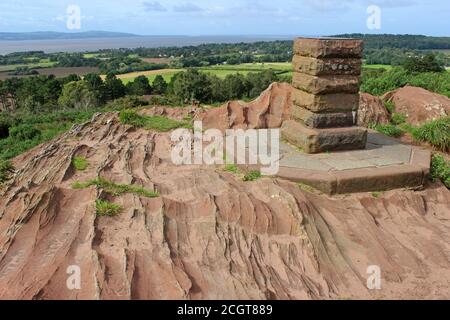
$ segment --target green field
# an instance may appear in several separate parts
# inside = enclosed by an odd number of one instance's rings
[[[42,61],[38,63],[22,64],[4,65],[0,66],[0,72],[14,71],[18,68],[24,67],[33,68],[47,68],[52,67],[57,63],[55,62],[51,62],[46,59],[47,60],[42,60]]]
[[[391,65],[385,65],[379,64],[369,65],[365,64],[364,63],[363,68],[370,69],[384,69],[389,70],[393,68]]]
[[[199,71],[215,75],[222,79],[231,74],[235,74],[239,73],[245,75],[251,72],[259,72],[271,69],[280,74],[284,74],[289,75],[291,72],[291,63],[245,63],[247,64],[231,65],[220,65],[197,68]],[[135,72],[127,74],[122,74],[118,76],[125,84],[133,80],[140,75],[145,75],[152,83],[157,75],[162,75],[166,82],[170,82],[171,79],[176,73],[184,71],[186,69],[164,69],[160,70],[156,70],[147,72]]]

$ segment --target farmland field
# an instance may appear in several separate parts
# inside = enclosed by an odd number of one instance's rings
[[[16,70],[18,68],[24,67],[33,68],[47,68],[51,67],[55,65],[55,62],[46,61],[42,61],[38,63],[23,64],[3,65],[0,66],[0,72],[8,72]]]
[[[239,73],[245,75],[251,72],[258,72],[271,69],[275,70],[275,72],[288,75],[292,68],[290,63],[244,63],[246,64],[230,65],[220,65],[195,68],[199,71],[212,74],[224,79],[227,75]],[[147,76],[147,77],[151,83],[157,75],[162,75],[167,82],[169,82],[175,73],[185,71],[185,69],[160,69],[162,70],[157,70],[138,72],[134,72],[125,74],[117,75],[118,78],[122,80],[125,84],[133,80],[137,77],[143,75]]]
[[[173,76],[175,74],[179,72],[184,71],[184,69],[163,69],[159,70],[155,70],[136,72],[132,72],[130,73],[117,75],[117,78],[123,80],[121,81],[125,84],[129,82],[134,80],[136,77],[144,75],[148,78],[150,82],[154,82],[153,81],[157,75],[162,75],[165,80],[165,81],[169,82]],[[106,77],[103,74],[102,78]]]
[[[47,68],[37,69],[39,75],[54,75],[59,78],[69,76],[67,75],[76,74],[82,76],[88,73],[98,73],[99,69],[95,67],[51,67]],[[3,80],[14,77],[29,77],[27,76],[18,76],[8,75],[9,71],[5,72],[0,72],[0,80]]]

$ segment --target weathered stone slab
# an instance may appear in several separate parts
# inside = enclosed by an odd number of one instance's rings
[[[357,127],[342,128],[322,129],[312,129],[294,120],[284,121],[281,129],[283,138],[289,142],[301,148],[308,153],[317,153],[329,151],[347,150],[364,149],[367,141],[367,130]]]
[[[313,112],[320,113],[332,112],[333,113],[346,112],[357,111],[359,104],[359,94],[343,94],[339,93],[335,94],[320,95],[316,95],[300,90],[293,90],[293,100],[295,105],[300,107],[305,108]]]
[[[422,170],[420,167],[413,165],[401,165],[397,166],[391,166],[380,168],[371,168],[337,171],[333,173],[337,180],[337,187],[336,191],[341,194],[359,192],[382,191],[400,188],[417,187],[422,185],[424,180],[424,175]]]
[[[348,93],[353,93],[355,94],[359,92],[360,80],[360,76],[339,75],[341,76],[321,76],[319,77],[297,72],[294,72],[292,82],[293,86],[298,89],[314,94]]]
[[[320,59],[308,57],[299,56],[295,55],[292,62],[294,71],[307,74],[316,76],[329,75],[354,75],[359,76],[361,73],[362,63],[362,59],[331,58],[326,58]]]
[[[294,54],[297,55],[316,58],[331,58],[335,57],[352,58],[361,58],[363,51],[363,41],[358,39],[330,38],[298,38],[294,40]]]
[[[353,126],[354,122],[353,112],[327,113],[316,113],[304,108],[294,105],[291,110],[291,114],[294,119],[303,122],[307,126],[313,128],[319,128],[342,127],[349,127]]]

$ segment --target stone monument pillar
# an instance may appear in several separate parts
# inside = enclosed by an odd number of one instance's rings
[[[294,104],[290,120],[284,122],[282,128],[282,136],[289,142],[301,148],[308,153],[315,153],[342,150],[365,149],[367,140],[367,130],[354,126],[359,105],[359,91],[362,62],[363,41],[354,39],[328,38],[299,38],[294,41],[293,76]]]

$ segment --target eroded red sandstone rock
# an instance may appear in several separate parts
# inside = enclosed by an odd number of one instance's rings
[[[385,101],[389,101],[394,103],[396,112],[403,114],[407,116],[407,123],[414,125],[418,125],[443,117],[450,115],[450,99],[446,97],[426,90],[422,88],[410,86],[406,86],[399,89],[385,94],[382,99]]]
[[[249,103],[245,103],[240,101],[231,101],[221,107],[208,110],[204,113],[199,115],[198,119],[203,121],[204,128],[215,128],[223,131],[228,128],[239,129],[277,128],[281,127],[282,122],[290,118],[290,109],[292,105],[292,87],[286,83],[273,83],[267,90],[263,92],[259,98]]]
[[[375,198],[370,193],[335,198],[303,191],[296,184],[277,179],[267,178],[247,183],[220,167],[206,166],[174,166],[170,159],[170,133],[159,133],[121,125],[115,113],[95,115],[92,122],[76,126],[69,132],[14,159],[17,174],[0,192],[0,299],[326,299],[353,298],[450,299],[450,192],[442,186],[433,186],[421,192],[395,190]],[[261,126],[280,123],[286,103],[271,92],[278,90],[286,98],[288,87],[276,85],[251,107],[242,115],[235,110],[221,109],[229,125]],[[113,197],[94,187],[76,191],[70,186],[76,181],[86,181],[100,176],[117,183],[133,184],[160,191],[160,198],[150,199],[131,194]],[[96,217],[94,203],[97,198],[108,199],[125,207],[124,211],[116,217]],[[367,290],[367,266],[379,265],[382,272],[382,290]],[[66,285],[68,267],[74,265],[81,267],[81,290],[69,290]],[[76,171],[70,162],[74,156],[84,156],[90,164],[86,171]],[[181,118],[187,109],[172,109],[168,112],[158,109],[146,111],[152,113],[167,112]],[[208,112],[210,123],[216,122]]]
[[[378,97],[365,93],[360,93],[360,102],[357,117],[357,126],[368,127],[371,125],[384,124],[388,124],[390,121],[390,114],[386,109],[382,100]]]

